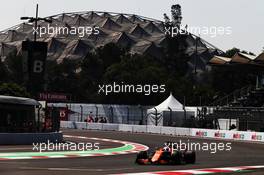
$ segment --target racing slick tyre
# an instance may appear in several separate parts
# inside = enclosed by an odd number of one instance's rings
[[[189,152],[186,152],[184,156],[185,158],[186,163],[189,164],[194,164],[196,161],[196,153],[193,151]]]
[[[172,164],[177,165],[185,164],[184,158],[183,157],[183,153],[178,151],[176,152],[174,152],[171,156],[171,160]]]
[[[138,164],[145,164],[142,162],[145,162],[143,161],[148,159],[148,155],[147,151],[141,151],[137,154],[136,161],[134,161]]]

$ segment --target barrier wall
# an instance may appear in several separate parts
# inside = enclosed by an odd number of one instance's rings
[[[161,126],[153,126],[149,125],[148,127],[147,125],[147,131],[148,133],[159,134],[161,133]]]
[[[133,127],[132,132],[144,133],[147,133],[147,125],[133,125],[132,129]]]
[[[75,127],[73,128],[78,129],[86,129],[87,127],[87,123],[83,122],[75,122]]]
[[[168,135],[175,135],[176,129],[176,127],[161,127],[161,134]]]
[[[118,131],[119,129],[119,125],[117,124],[110,124],[104,123],[106,124],[102,124],[102,130],[109,131]]]
[[[181,128],[177,127],[175,133],[175,135],[182,136],[190,136],[191,130],[191,128]]]
[[[133,132],[133,125],[121,124],[123,125],[119,125],[119,130],[118,128],[119,131],[128,132]]]
[[[231,131],[225,130],[215,130],[207,129],[191,128],[169,127],[158,126],[148,125],[134,125],[120,124],[98,123],[87,123],[83,122],[65,121],[61,121],[61,127],[63,128],[82,129],[94,130],[117,131],[128,132],[143,133],[162,134],[166,135],[181,136],[188,136],[204,138],[224,139],[231,140],[251,141],[260,142],[264,142],[264,133],[258,132]]]
[[[94,130],[103,130],[103,124],[101,123],[96,123],[92,124],[92,125],[87,123],[87,128],[85,129]],[[77,127],[77,129],[78,129],[78,128]]]
[[[254,132],[236,131],[216,130],[202,129],[201,129],[191,129],[191,136],[198,137],[210,138],[221,139],[237,140],[248,141],[259,141],[264,142],[264,133],[258,132]]]
[[[48,141],[51,142],[62,142],[63,140],[63,136],[61,132],[55,132],[51,133],[0,133],[0,145],[31,145],[34,143],[47,143]]]

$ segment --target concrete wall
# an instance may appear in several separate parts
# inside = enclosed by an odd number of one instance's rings
[[[63,138],[63,137],[62,133],[58,132],[59,133],[0,133],[0,145],[32,145],[32,143],[45,143],[49,140],[51,142],[62,142]]]
[[[95,130],[114,131],[130,132],[137,133],[149,133],[165,135],[180,136],[185,136],[203,138],[208,138],[226,140],[234,140],[254,142],[260,142],[264,143],[264,132],[251,132],[227,130],[220,130],[204,129],[194,128],[172,127],[161,126],[145,125],[138,125],[116,124],[107,124],[89,123],[85,123],[81,124],[81,122],[76,123],[71,121],[61,121],[61,127],[64,128]],[[72,124],[75,123],[76,125]]]

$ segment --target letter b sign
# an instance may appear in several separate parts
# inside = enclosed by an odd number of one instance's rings
[[[44,65],[43,61],[39,60],[34,60],[33,68],[33,72],[36,73],[42,73],[44,69],[43,65],[44,67]]]

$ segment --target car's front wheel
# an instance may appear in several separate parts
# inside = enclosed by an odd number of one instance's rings
[[[194,164],[196,161],[196,154],[193,150],[192,152],[187,152],[185,153],[185,157],[186,163],[190,164]]]
[[[183,153],[178,151],[176,152],[174,152],[171,156],[172,165],[173,164],[178,165],[185,164],[184,158],[183,157]]]

